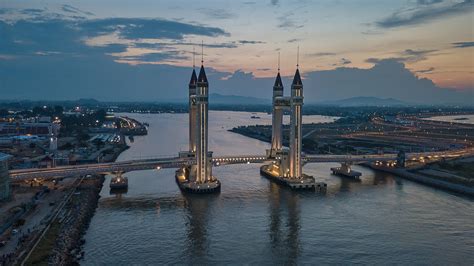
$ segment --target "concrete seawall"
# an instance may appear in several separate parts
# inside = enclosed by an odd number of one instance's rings
[[[420,183],[422,183],[434,187],[459,193],[470,196],[474,197],[474,188],[441,180],[431,177],[426,176],[416,173],[409,172],[404,169],[399,169],[393,168],[395,169],[383,168],[375,167],[369,164],[363,164],[366,166],[372,168],[372,169],[389,173],[394,174],[403,178]]]

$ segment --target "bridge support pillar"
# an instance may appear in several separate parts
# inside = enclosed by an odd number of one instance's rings
[[[303,87],[298,69],[297,68],[291,88],[291,97],[283,97],[283,86],[281,82],[280,74],[278,73],[274,86],[272,130],[272,145],[270,151],[266,153],[268,157],[276,160],[270,165],[263,165],[260,169],[260,173],[271,180],[289,187],[293,189],[313,189],[324,190],[327,184],[321,182],[316,184],[315,179],[311,176],[306,175],[302,173],[302,165],[303,163],[301,154],[302,150],[302,116],[303,94]],[[291,112],[290,117],[290,128],[289,149],[282,148],[281,143],[282,136],[281,132],[282,128],[282,108],[289,108]]]
[[[221,184],[212,174],[212,152],[208,151],[208,93],[209,87],[204,67],[202,64],[199,75],[195,81],[195,95],[190,91],[190,126],[196,130],[190,129],[190,154],[195,153],[196,163],[195,167],[192,165],[186,166],[177,170],[175,175],[176,181],[182,191],[196,193],[211,193],[220,191]],[[194,69],[191,81],[192,84],[195,76]],[[195,120],[195,126],[191,121]],[[192,151],[195,146],[195,152]]]

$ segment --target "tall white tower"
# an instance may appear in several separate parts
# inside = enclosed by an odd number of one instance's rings
[[[191,78],[189,84],[189,152],[191,153],[195,153],[196,151],[196,116],[197,111],[196,96],[197,78],[195,70],[193,64],[193,70]]]
[[[276,153],[282,149],[282,127],[283,111],[283,107],[277,104],[278,97],[283,97],[283,85],[281,79],[279,68],[278,67],[278,72],[273,88],[273,102],[272,125],[272,137],[270,157],[276,157]]]
[[[196,157],[197,166],[196,181],[198,183],[202,183],[207,182],[212,180],[211,165],[211,159],[208,152],[208,89],[209,91],[208,81],[205,72],[204,66],[202,64],[200,71],[197,81],[196,100],[197,111],[196,138],[197,136]]]
[[[297,69],[292,83],[291,90],[291,117],[290,140],[290,178],[302,178],[302,163],[301,159],[302,143],[302,116],[303,94],[303,86],[298,67]]]

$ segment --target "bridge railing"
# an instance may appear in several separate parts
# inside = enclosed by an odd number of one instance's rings
[[[47,177],[58,176],[56,177],[83,174],[102,173],[122,171],[128,171],[150,169],[158,167],[177,167],[188,164],[195,164],[195,158],[184,158],[173,156],[168,157],[157,157],[145,159],[139,159],[117,162],[90,164],[62,166],[51,168],[19,169],[9,171],[10,177],[18,179],[24,179],[43,176]],[[380,154],[375,155],[304,155],[302,159],[306,162],[340,162],[345,161],[354,162],[358,162],[380,160],[392,160],[397,158],[397,154]],[[212,161],[215,165],[226,164],[255,163],[261,163],[272,160],[264,155],[240,155],[236,156],[219,156],[213,157]],[[407,159],[431,156],[448,157],[456,157],[474,154],[474,148],[469,149],[435,152],[411,153],[406,154]]]

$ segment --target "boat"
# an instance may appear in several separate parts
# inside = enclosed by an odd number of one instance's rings
[[[124,189],[128,188],[128,178],[126,177],[122,177],[121,174],[119,174],[111,179],[110,184],[110,189]]]
[[[336,175],[353,178],[355,179],[359,179],[362,174],[360,172],[352,170],[351,167],[350,163],[344,162],[345,163],[341,163],[341,167],[334,167],[330,168],[334,175]]]
[[[251,119],[259,119],[262,117],[253,115],[252,114]]]

